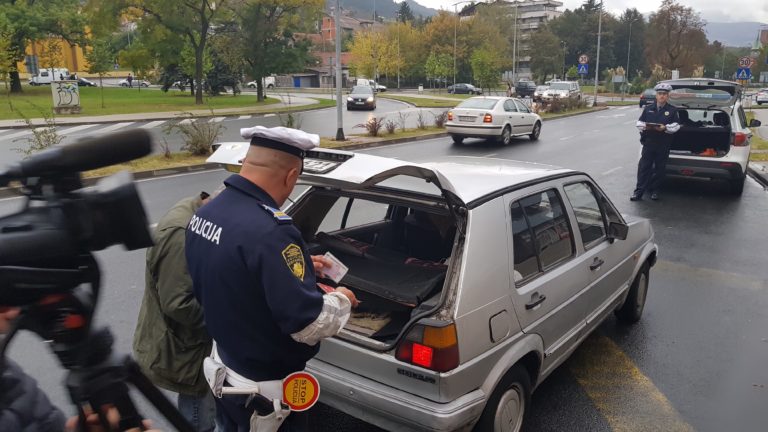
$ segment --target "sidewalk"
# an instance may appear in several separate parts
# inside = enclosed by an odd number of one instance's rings
[[[765,187],[768,187],[768,162],[755,162],[753,161],[749,163],[748,170],[751,175],[760,183]],[[756,119],[761,121],[762,126],[756,129],[758,135],[765,140],[768,140],[768,110],[758,110],[752,110]]]
[[[69,125],[67,126],[100,123],[109,123],[129,121],[144,121],[172,119],[185,116],[185,113],[191,113],[193,117],[209,117],[244,114],[269,114],[280,108],[299,107],[315,104],[319,101],[315,98],[303,97],[304,96],[270,94],[270,97],[279,98],[281,102],[259,107],[225,108],[212,111],[208,109],[141,113],[121,114],[94,116],[62,117],[56,117],[56,125]],[[0,129],[15,129],[28,127],[21,118],[11,120],[0,120]],[[41,118],[31,119],[33,126],[45,126],[45,120]],[[289,103],[285,99],[290,99]]]

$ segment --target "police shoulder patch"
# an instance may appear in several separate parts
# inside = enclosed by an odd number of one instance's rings
[[[282,210],[271,207],[265,204],[261,203],[260,206],[270,214],[279,223],[292,223],[292,218],[284,212]]]
[[[298,245],[291,243],[281,252],[285,262],[291,271],[299,280],[303,280],[305,269],[305,264],[302,249]]]

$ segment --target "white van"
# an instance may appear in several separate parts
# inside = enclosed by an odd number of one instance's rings
[[[383,85],[379,84],[374,80],[370,80],[365,78],[358,78],[357,77],[355,86],[369,86],[373,88],[375,92],[385,92],[387,89],[387,87]]]
[[[69,79],[70,74],[67,68],[49,68],[45,69],[40,69],[37,75],[33,75],[29,80],[29,85],[40,85],[49,84],[54,81],[59,81],[63,79]]]

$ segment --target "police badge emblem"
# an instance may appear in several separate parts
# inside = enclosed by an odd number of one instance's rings
[[[669,116],[670,114],[667,110],[664,114],[665,116]]]
[[[298,279],[303,280],[305,269],[305,264],[303,254],[301,248],[297,245],[292,243],[285,248],[282,252],[282,255],[287,265],[292,272]]]

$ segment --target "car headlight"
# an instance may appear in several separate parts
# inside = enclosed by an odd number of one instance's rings
[[[367,100],[367,102],[373,102],[374,100],[374,98],[372,97],[368,97]]]
[[[352,97],[348,97],[347,100],[348,102],[352,102],[353,100],[353,98]]]

